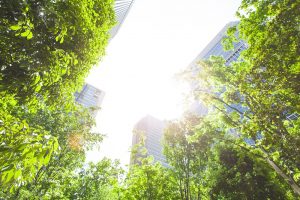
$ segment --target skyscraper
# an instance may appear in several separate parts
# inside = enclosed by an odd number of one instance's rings
[[[240,22],[230,22],[224,27],[222,29],[208,44],[193,61],[188,67],[192,74],[196,76],[199,72],[198,62],[201,60],[206,60],[210,58],[210,56],[222,56],[225,60],[225,65],[229,66],[232,61],[237,61],[239,57],[241,52],[247,48],[247,44],[242,40],[240,40],[234,43],[234,49],[229,51],[224,51],[222,44],[222,40],[226,37],[226,33],[227,29],[238,24]],[[207,114],[207,109],[201,101],[195,100],[190,107],[190,111],[198,115],[202,116]],[[295,113],[285,113],[286,119],[291,120],[295,120],[299,118],[299,114]],[[230,106],[235,108],[242,112],[249,108],[244,107],[240,104],[231,104]],[[247,139],[246,137],[245,142],[250,145],[255,145],[255,141],[252,139]],[[193,91],[198,87],[196,82],[191,82],[191,87]],[[231,128],[230,132],[231,134],[240,135]],[[231,113],[232,109],[228,107],[227,111]],[[258,133],[257,138],[262,136]],[[200,69],[201,71],[201,66]]]
[[[161,143],[161,141],[163,138],[163,131],[165,127],[165,122],[155,118],[149,115],[148,115],[143,118],[135,125],[134,130],[135,134],[133,134],[132,141],[132,146],[133,146],[140,143],[143,136],[145,139],[145,147],[147,150],[147,155],[149,156],[153,156],[154,160],[154,161],[159,162],[164,166],[168,166],[165,156],[163,154],[163,147]]]
[[[134,1],[135,0],[115,0],[115,4],[114,9],[115,7],[115,12],[117,23],[110,31],[111,37],[112,38],[116,35],[121,26],[127,15],[130,9],[131,8]]]
[[[95,118],[99,109],[105,94],[104,92],[89,84],[85,84],[80,92],[77,92],[74,94],[76,102],[77,102],[84,106],[84,107],[91,108],[96,108],[92,110],[92,114]],[[114,7],[117,23],[110,31],[111,39],[116,35],[127,15],[134,1],[135,0],[115,0],[115,4]]]
[[[247,44],[242,40],[240,40],[234,43],[234,49],[229,51],[225,51],[223,48],[222,44],[222,40],[226,37],[226,33],[227,29],[238,24],[240,22],[236,21],[235,22],[231,22],[225,25],[222,29],[208,44],[192,62],[188,67],[192,72],[195,75],[197,75],[199,68],[197,63],[201,60],[205,60],[210,58],[210,56],[222,56],[225,60],[225,65],[229,65],[231,62],[235,61],[239,58],[240,54],[243,50],[247,49]],[[190,107],[190,111],[199,115],[203,115],[207,114],[207,110],[205,106],[200,102],[198,101],[194,101]],[[298,118],[300,114],[294,113],[286,113],[286,116],[288,120],[294,120]],[[245,109],[240,105],[230,105],[242,111]],[[198,86],[192,82],[191,85],[192,89],[196,89],[194,88]]]
[[[232,62],[237,60],[239,57],[241,52],[247,48],[247,44],[242,40],[238,40],[240,41],[234,43],[234,49],[229,51],[225,51],[223,48],[222,41],[226,35],[227,29],[238,24],[239,22],[237,21],[227,23],[221,30],[207,45],[200,53],[192,62],[188,67],[193,74],[197,75],[199,71],[198,62],[201,60],[205,60],[210,58],[210,56],[222,56],[225,60],[225,64],[228,65]],[[190,111],[198,115],[206,115],[207,113],[207,109],[202,103],[198,101],[194,101],[190,107]],[[193,90],[197,87],[197,83],[192,82],[191,85],[192,90]],[[238,109],[242,109],[241,106],[237,105],[232,105],[238,107]]]
[[[98,108],[100,108],[100,106],[103,100],[105,93],[97,88],[89,84],[85,84],[80,92],[76,92],[74,96],[75,96],[76,103],[77,102],[87,108],[96,108],[92,111],[92,115],[95,117],[98,111],[97,107]]]
[[[226,63],[226,65],[230,64],[232,62],[237,60],[242,50],[246,49],[247,47],[246,43],[242,40],[238,40],[240,41],[234,43],[234,49],[229,51],[225,51],[223,48],[222,43],[223,38],[227,35],[226,34],[227,29],[238,24],[240,22],[236,21],[235,22],[231,22],[225,25],[221,30],[207,45],[194,60],[190,65],[189,67],[192,67],[196,65],[199,60],[202,60],[209,59],[209,57],[213,55],[216,56],[221,56],[225,59]]]

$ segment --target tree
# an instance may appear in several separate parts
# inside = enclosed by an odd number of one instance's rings
[[[56,169],[52,170],[48,167],[48,168],[38,181],[29,184],[18,189],[20,190],[15,194],[6,194],[2,196],[6,199],[40,199],[41,196],[44,199],[101,199],[105,200],[108,199],[117,199],[117,192],[119,177],[122,171],[117,161],[115,162],[105,158],[97,163],[96,164],[92,163],[87,164],[83,167],[84,162],[79,160],[84,157],[79,155],[80,159],[74,158],[67,160],[73,162],[69,164],[65,162],[56,163]],[[73,161],[78,161],[77,163]]]
[[[132,160],[135,160],[131,164],[128,172],[122,185],[121,183],[120,199],[129,200],[147,200],[158,199],[165,200],[178,199],[179,195],[172,172],[167,168],[163,167],[159,162],[154,163],[153,157],[147,156],[147,152],[144,147],[143,138],[140,143],[136,145],[132,148]]]
[[[24,188],[31,189],[35,188],[37,193],[47,193],[48,185],[54,186],[53,182],[46,183],[47,180],[58,180],[52,176],[56,165],[66,165],[55,174],[65,174],[70,175],[73,169],[72,163],[78,161],[81,165],[85,147],[98,142],[101,136],[91,132],[91,128],[94,124],[87,111],[83,111],[79,106],[74,105],[74,93],[83,83],[85,77],[91,68],[103,57],[109,36],[108,30],[115,24],[112,0],[82,1],[77,0],[67,1],[38,1],[34,0],[28,1],[5,1],[0,2],[0,102],[1,109],[0,114],[0,185],[2,190],[6,195],[8,190],[18,196],[20,191],[25,191]],[[39,181],[45,181],[43,186],[38,185]],[[67,160],[72,164],[68,165]]]
[[[212,149],[210,159],[207,165],[206,174],[206,179],[208,179],[208,192],[210,199],[295,199],[291,191],[286,184],[282,184],[280,179],[271,169],[267,162],[250,153],[244,151],[238,147],[231,144],[227,144],[223,143],[216,144]]]
[[[105,157],[104,159],[99,162],[95,164],[89,163],[87,169],[82,169],[78,176],[78,185],[69,193],[73,194],[69,198],[76,199],[104,199],[102,200],[109,199],[117,199],[119,194],[118,193],[119,181],[123,172],[119,165],[118,161],[113,162]]]
[[[212,57],[209,61],[200,62],[199,84],[202,88],[197,92],[202,100],[206,102],[219,112],[218,119],[227,124],[227,129],[233,131],[245,139],[251,139],[255,145],[254,147],[263,153],[270,166],[288,182],[296,193],[300,195],[300,168],[300,148],[300,134],[299,130],[300,119],[288,120],[288,115],[300,113],[299,106],[299,82],[300,78],[299,63],[299,41],[300,35],[297,25],[299,21],[298,11],[300,6],[299,2],[290,0],[282,1],[277,0],[263,1],[258,0],[250,1],[244,0],[241,5],[238,12],[240,19],[239,26],[228,29],[229,42],[241,39],[247,43],[248,49],[242,52],[241,58],[227,66],[222,58]],[[237,29],[239,38],[235,38]]]
[[[57,178],[56,176],[67,171],[72,171],[81,166],[84,161],[84,153],[87,148],[90,148],[102,140],[102,135],[90,131],[94,125],[94,120],[90,115],[89,111],[76,104],[72,105],[68,103],[53,108],[45,105],[41,100],[34,109],[30,107],[13,105],[7,103],[3,108],[8,108],[1,111],[5,111],[3,117],[3,123],[1,126],[2,136],[0,137],[2,144],[2,152],[0,156],[1,170],[1,186],[3,191],[10,190],[17,195],[20,188],[26,188],[29,190],[37,188],[38,193],[42,194],[51,188],[50,185],[54,183]],[[9,120],[11,116],[18,116],[17,120],[11,121]],[[69,113],[70,105],[73,112]],[[8,175],[12,172],[14,176]],[[15,128],[10,128],[12,124]],[[15,101],[11,100],[10,103]]]
[[[101,59],[104,54],[109,36],[108,32],[115,22],[115,20],[112,0],[102,0],[90,1],[86,0],[58,1],[36,0],[26,1],[19,0],[15,1],[1,1],[0,24],[0,49],[0,89],[1,95],[8,93],[15,95],[16,100],[23,102],[33,101],[37,95],[42,96],[46,102],[54,102],[59,103],[63,101],[66,96],[72,97],[75,91],[79,89],[92,66],[96,64]]]
[[[176,179],[178,187],[180,192],[181,198],[186,200],[191,199],[201,199],[202,194],[203,190],[202,186],[204,185],[202,173],[205,167],[205,163],[207,158],[206,155],[207,150],[209,149],[208,142],[209,138],[203,137],[200,139],[193,142],[189,142],[189,137],[192,137],[195,133],[195,127],[199,121],[198,117],[191,115],[186,115],[184,119],[180,121],[176,121],[170,122],[165,130],[164,135],[164,153],[166,156],[167,160],[170,165]]]
[[[165,168],[158,163],[153,163],[153,159],[149,158],[143,158],[141,164],[132,166],[131,167],[125,179],[123,188],[121,194],[122,194],[121,199],[128,200],[139,200],[137,199],[145,200],[160,199],[165,200],[178,199],[179,195],[177,189],[174,185],[174,180],[173,180],[169,170]]]
[[[50,131],[45,129],[38,124],[32,124],[20,115],[15,115],[11,112],[18,112],[22,114],[27,111],[23,108],[17,105],[15,100],[11,97],[7,96],[0,99],[0,104],[1,108],[0,115],[0,144],[1,142],[0,148],[1,152],[0,157],[0,185],[3,191],[7,190],[14,191],[15,187],[25,182],[30,181],[34,178],[34,174],[44,165],[47,165],[53,153],[58,150],[58,143],[57,138],[51,135]]]
[[[282,181],[281,177],[276,174],[268,164],[261,152],[249,147],[241,142],[239,138],[228,133],[225,126],[215,122],[215,115],[210,114],[202,118],[192,117],[187,117],[179,121],[169,123],[165,132],[165,154],[173,172],[178,185],[178,189],[181,191],[181,199],[255,199],[259,198],[266,199],[296,199],[292,191],[286,183]]]

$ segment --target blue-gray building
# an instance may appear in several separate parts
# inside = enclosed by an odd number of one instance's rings
[[[75,101],[87,108],[92,108],[92,115],[95,117],[100,107],[104,97],[105,93],[99,89],[89,84],[85,84],[82,89],[81,91],[77,92],[74,94],[75,98]]]
[[[76,92],[75,95],[74,93],[76,102],[77,102],[85,107],[89,108],[93,108],[92,114],[95,117],[99,109],[104,97],[105,93],[99,89],[89,84],[85,84],[80,92]],[[135,0],[115,0],[115,4],[114,7],[117,24],[110,30],[110,35],[111,35],[110,39],[112,39],[117,33],[125,19],[134,1]]]
[[[201,67],[199,69],[198,62],[201,60],[205,60],[210,58],[210,56],[222,56],[225,60],[225,65],[229,65],[232,61],[237,61],[240,55],[243,50],[247,49],[247,44],[242,40],[237,41],[239,42],[234,43],[234,49],[230,51],[225,51],[222,45],[222,41],[226,36],[226,32],[228,28],[236,25],[240,22],[230,22],[216,35],[193,61],[189,66],[189,68],[195,76],[198,74]],[[205,115],[209,112],[202,102],[198,100],[195,100],[190,107],[190,111],[196,114],[201,115]],[[294,113],[286,113],[286,118],[289,120],[294,120],[298,118],[300,114]],[[242,112],[248,109],[239,104],[234,104],[230,106]],[[191,83],[192,90],[199,89],[197,83]],[[246,143],[253,145],[255,144],[254,140],[250,139],[245,139]],[[227,108],[228,113],[232,111],[231,108]],[[236,134],[234,130],[231,130],[231,134]],[[256,137],[262,137],[259,133]]]
[[[134,2],[134,0],[115,0],[115,5],[114,7],[117,24],[110,30],[111,39],[112,38],[116,35],[125,19],[129,12]]]
[[[149,156],[153,156],[155,162],[159,162],[164,166],[168,166],[166,159],[163,153],[163,147],[161,142],[163,138],[163,132],[166,125],[166,123],[165,122],[154,117],[149,115],[148,115],[143,118],[135,125],[134,129],[134,133],[132,139],[132,146],[133,146],[140,143],[142,139],[145,139],[144,144],[147,151],[147,155]],[[133,163],[133,161],[130,162]]]
[[[198,62],[201,60],[206,60],[210,58],[212,56],[222,56],[225,60],[225,64],[228,65],[232,62],[237,60],[239,57],[241,52],[247,48],[247,44],[244,41],[240,40],[238,42],[234,43],[234,49],[229,51],[224,50],[222,45],[222,41],[226,35],[227,29],[238,24],[239,23],[238,21],[234,21],[227,24],[223,27],[219,33],[215,36],[192,62],[188,67],[192,73],[196,76],[199,72],[200,69],[201,71],[201,66],[199,69]],[[208,111],[207,110],[203,103],[197,100],[192,103],[192,104],[190,108],[190,111],[198,115],[206,115]],[[196,87],[199,87],[196,82],[194,84],[192,81],[191,86],[192,90],[195,90]],[[243,109],[238,105],[234,107],[236,107],[240,109]],[[197,88],[200,89],[202,88]]]
[[[226,63],[226,65],[230,64],[232,62],[237,60],[241,52],[242,51],[247,48],[247,44],[243,41],[241,40],[235,43],[234,44],[234,49],[230,51],[224,51],[222,44],[222,41],[225,36],[226,38],[226,33],[227,29],[238,24],[240,22],[236,21],[235,22],[231,22],[226,25],[222,29],[207,45],[194,60],[191,64],[192,65],[197,64],[198,61],[201,60],[209,59],[211,55],[217,56],[221,56],[225,59]]]

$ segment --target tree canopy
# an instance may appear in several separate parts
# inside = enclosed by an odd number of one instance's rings
[[[229,28],[225,42],[229,48],[231,43],[242,39],[247,45],[247,49],[242,52],[238,60],[227,65],[222,57],[213,56],[208,60],[199,62],[199,70],[198,82],[202,89],[195,92],[200,99],[213,107],[216,112],[214,120],[224,123],[228,132],[234,132],[245,139],[242,143],[251,140],[247,144],[262,153],[273,168],[279,174],[289,183],[296,193],[300,195],[299,178],[299,154],[300,136],[299,127],[300,123],[299,114],[299,87],[300,74],[299,67],[299,48],[300,33],[298,28],[300,19],[298,13],[300,4],[296,1],[279,1],[275,0],[265,1],[249,1],[244,0],[237,13],[240,20],[239,25]]]
[[[184,74],[192,74],[193,83],[198,85],[201,90],[192,91],[196,97],[210,107],[207,116],[184,115],[181,119],[169,121],[164,132],[163,146],[168,165],[163,165],[147,154],[143,143],[133,148],[134,158],[127,171],[122,168],[119,162],[104,158],[96,163],[86,163],[85,158],[86,151],[94,148],[104,139],[101,134],[93,132],[95,121],[90,111],[74,102],[74,92],[81,87],[90,69],[100,61],[104,55],[109,37],[109,31],[115,23],[115,14],[113,8],[113,0],[27,0],[1,0],[0,5],[0,192],[0,199],[82,199],[167,200],[180,199],[184,200],[217,199],[299,199],[300,191],[300,58],[300,2],[293,0],[242,0],[237,15],[240,20],[238,25],[229,28],[223,42],[225,50],[230,49],[234,43],[240,40],[244,41],[247,47],[236,62],[227,63],[222,57],[211,56],[208,60],[199,61],[199,69]]]
[[[112,0],[84,1],[73,0],[69,1],[24,1],[20,0],[12,1],[5,0],[0,2],[0,108],[0,185],[3,193],[15,193],[18,197],[21,188],[25,187],[30,189],[45,179],[51,186],[52,174],[55,169],[61,169],[57,165],[63,164],[63,171],[72,171],[81,166],[84,161],[84,151],[88,148],[101,141],[102,135],[91,132],[94,122],[89,112],[74,102],[74,92],[82,86],[90,69],[99,62],[104,55],[109,37],[109,30],[115,23],[115,18]],[[44,186],[39,185],[39,192],[43,192]],[[76,167],[70,167],[76,162]]]
[[[0,91],[2,95],[6,93],[14,94],[16,99],[27,102],[32,101],[37,94],[43,97],[46,102],[60,102],[64,100],[63,96],[72,96],[75,91],[79,89],[92,66],[97,64],[105,53],[105,49],[109,38],[109,31],[115,23],[115,19],[112,0],[102,0],[90,1],[86,0],[58,1],[35,1],[37,0],[25,1],[18,0],[16,1],[1,1],[0,24],[0,44],[1,48],[0,59]]]
[[[171,168],[178,189],[181,193],[181,199],[261,199],[295,199],[292,191],[279,175],[274,172],[262,155],[245,145],[241,144],[241,141],[226,133],[226,129],[223,129],[209,118],[215,119],[210,115],[203,118],[197,118],[189,116],[180,121],[170,123],[167,127],[165,133],[165,153]]]

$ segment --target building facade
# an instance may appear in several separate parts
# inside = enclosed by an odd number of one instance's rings
[[[225,60],[225,65],[229,65],[232,61],[237,61],[240,55],[243,50],[247,49],[247,45],[243,40],[239,40],[239,41],[234,43],[234,49],[229,51],[225,51],[223,48],[222,44],[222,40],[226,37],[226,32],[228,28],[238,25],[239,21],[234,21],[236,22],[231,22],[226,25],[222,29],[208,44],[192,62],[188,67],[192,72],[196,76],[199,71],[198,62],[201,60],[206,60],[210,58],[210,56],[222,56]],[[200,102],[198,101],[194,101],[190,107],[190,111],[198,115],[206,115],[207,113],[207,108]],[[295,113],[286,113],[286,116],[288,120],[294,120],[298,118],[299,118],[299,114]],[[230,105],[233,107],[243,112],[243,111],[248,108],[245,108],[240,105]],[[192,91],[198,85],[191,83]],[[232,110],[228,109],[228,113]]]
[[[111,38],[112,38],[116,35],[125,19],[133,4],[134,0],[115,0],[115,7],[114,5],[116,19],[117,23],[110,31]]]
[[[234,61],[238,61],[237,60],[240,55],[241,51],[245,50],[247,48],[247,44],[243,41],[241,40],[237,42],[234,43],[234,49],[229,51],[224,51],[222,44],[222,40],[226,37],[226,33],[228,28],[238,25],[239,21],[234,21],[236,22],[231,22],[225,25],[221,30],[207,45],[193,61],[190,65],[189,67],[193,67],[198,64],[196,63],[200,60],[204,60],[209,59],[211,55],[218,56],[222,56],[225,60],[227,65]]]
[[[147,115],[147,116],[143,118],[135,125],[134,129],[134,133],[132,139],[132,146],[139,144],[144,138],[144,147],[146,148],[147,152],[147,156],[153,156],[155,162],[159,162],[164,166],[168,166],[165,156],[163,154],[163,147],[161,141],[162,143],[163,135],[163,131],[166,125],[166,123],[149,115]],[[131,163],[135,163],[132,160]]]
[[[201,60],[206,60],[210,58],[212,56],[222,56],[225,60],[225,64],[228,65],[233,61],[237,61],[239,57],[241,52],[247,48],[247,44],[242,40],[238,40],[240,41],[234,43],[234,49],[229,51],[225,51],[223,48],[222,41],[226,35],[227,29],[238,24],[239,23],[238,21],[234,21],[227,24],[223,27],[219,33],[215,36],[192,62],[188,67],[191,72],[196,76],[199,72],[199,68],[198,63]],[[205,107],[203,103],[197,100],[192,103],[192,104],[190,108],[190,111],[195,114],[202,116],[207,114],[208,111],[206,107]],[[192,90],[195,90],[196,87],[198,87],[197,83],[192,82],[191,85]],[[239,105],[231,105],[241,110],[244,109]]]
[[[226,37],[226,33],[227,29],[238,24],[240,22],[230,22],[216,35],[193,61],[189,66],[188,66],[193,75],[197,75],[201,69],[199,69],[198,62],[201,60],[206,60],[213,56],[222,56],[225,60],[225,65],[229,66],[231,62],[237,61],[240,55],[243,50],[247,49],[247,44],[242,40],[238,40],[240,41],[234,43],[234,49],[229,51],[224,51],[222,44],[222,40]],[[190,111],[195,114],[202,116],[206,115],[209,112],[202,102],[198,100],[195,100],[190,107]],[[291,120],[295,120],[299,118],[299,114],[295,113],[285,113],[286,119]],[[232,104],[230,106],[242,112],[248,109],[239,104]],[[246,137],[245,142],[250,145],[255,145],[255,141],[252,139],[247,139]],[[191,85],[192,91],[197,87],[197,83],[192,82]],[[240,135],[233,130],[230,130],[230,134],[238,136]],[[232,109],[228,107],[227,110],[229,113],[233,111]],[[258,133],[257,138],[262,136]]]
[[[92,113],[92,114],[94,117],[96,116],[99,109],[103,100],[105,93],[97,88],[89,84],[85,84],[80,92],[76,92],[74,95],[75,97],[75,101],[87,108],[93,108]]]
[[[76,92],[75,95],[74,93],[76,102],[77,102],[85,107],[90,108],[100,108],[100,106],[103,100],[105,93],[97,88],[89,84],[85,84],[80,92]],[[110,35],[111,35],[110,39],[112,39],[117,33],[125,19],[134,1],[135,0],[115,0],[115,4],[114,7],[117,24],[110,30]],[[95,117],[99,109],[97,109],[92,111],[93,116]]]

